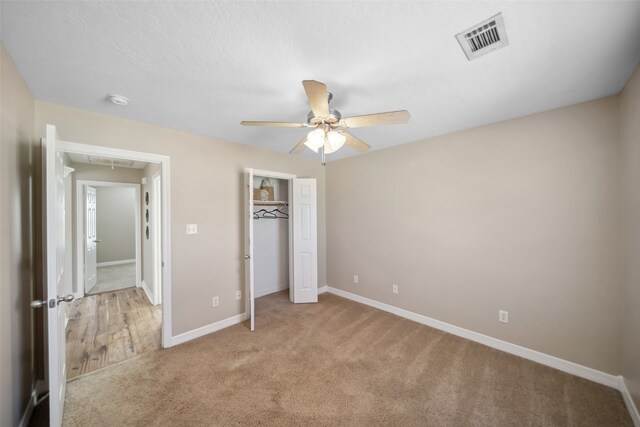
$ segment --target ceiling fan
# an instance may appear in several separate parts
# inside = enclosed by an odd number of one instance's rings
[[[333,96],[327,89],[326,84],[312,80],[303,80],[303,85],[312,111],[308,112],[307,123],[259,121],[242,121],[240,125],[251,126],[284,127],[299,128],[304,127],[313,128],[304,139],[297,144],[289,153],[295,154],[303,150],[305,146],[317,153],[320,151],[322,155],[322,163],[325,164],[325,155],[335,152],[345,144],[358,151],[363,152],[369,150],[370,146],[345,130],[349,128],[406,123],[410,117],[408,111],[404,110],[372,114],[343,118],[339,111],[329,108],[329,103]]]

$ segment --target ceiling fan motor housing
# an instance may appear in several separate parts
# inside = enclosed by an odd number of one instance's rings
[[[333,109],[329,109],[329,113],[328,117],[320,117],[314,115],[313,111],[308,112],[307,123],[314,127],[324,123],[332,125],[337,125],[342,118],[341,113],[337,110]]]

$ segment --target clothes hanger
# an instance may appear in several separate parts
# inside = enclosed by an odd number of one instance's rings
[[[276,208],[271,211],[271,213],[273,213],[279,218],[289,218],[288,214],[287,213],[280,210]],[[278,214],[280,214],[283,216],[278,216]]]

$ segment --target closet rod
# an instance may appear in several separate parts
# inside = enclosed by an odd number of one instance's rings
[[[265,206],[288,206],[288,202],[274,201],[260,201],[254,200],[254,205]]]

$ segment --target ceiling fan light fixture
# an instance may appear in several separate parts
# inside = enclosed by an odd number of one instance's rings
[[[341,148],[344,144],[346,140],[346,136],[338,132],[334,131],[327,132],[326,140],[324,146],[324,150],[327,155],[334,152]]]
[[[322,129],[315,129],[307,134],[307,139],[305,143],[306,146],[316,152],[325,145],[325,131]]]

